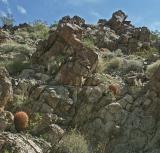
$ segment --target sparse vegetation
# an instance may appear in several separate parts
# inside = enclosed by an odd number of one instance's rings
[[[29,35],[30,38],[34,40],[41,39],[45,39],[49,36],[48,35],[49,28],[46,23],[40,20],[36,20],[38,21],[34,21],[32,25],[33,26],[28,29]]]
[[[82,135],[78,132],[74,130],[72,130],[63,137],[59,144],[58,153],[68,152],[71,153],[88,153],[88,147],[87,142],[84,137],[83,135]]]
[[[122,67],[123,63],[123,59],[118,57],[111,59],[108,64],[107,69],[113,69],[111,70],[120,69]]]
[[[148,65],[146,72],[147,76],[150,78],[151,78],[158,68],[159,66],[160,68],[160,60],[157,60],[157,61],[153,63],[150,65]]]
[[[85,46],[89,48],[94,48],[95,47],[94,43],[94,39],[91,37],[85,37],[85,39],[84,37],[82,41]]]
[[[34,51],[34,48],[29,47],[28,45],[24,45],[16,43],[12,41],[10,41],[0,45],[0,53],[4,54],[4,55],[6,54],[7,55],[5,59],[0,62],[1,67],[2,66],[5,66],[8,70],[10,73],[15,75],[19,73],[24,69],[30,68],[30,64],[29,59],[31,55]]]
[[[31,118],[30,119],[30,123],[29,130],[31,130],[39,124],[40,124],[43,118],[42,114],[38,112],[34,112],[36,113],[33,113]]]
[[[144,49],[134,53],[134,55],[142,57],[148,59],[152,58],[153,54],[155,53],[159,53],[159,52],[156,48],[152,47],[151,46],[149,50]]]
[[[6,66],[8,70],[12,75],[16,75],[20,73],[21,71],[25,69],[29,69],[31,64],[28,62],[18,61],[14,61],[12,62],[11,62]]]
[[[40,21],[42,20],[38,20],[36,21],[32,22],[34,23],[30,23],[30,26],[16,30],[14,35],[18,42],[21,43],[25,43],[23,44],[27,43],[25,44],[36,43],[34,42],[40,39],[46,39],[48,36],[49,29],[48,25],[44,22]]]
[[[13,53],[17,52],[18,53],[23,53],[27,55],[28,53],[28,55],[34,52],[34,48],[32,48],[25,44],[21,45],[23,44],[18,44],[18,43],[11,41],[9,41],[0,45],[0,52],[4,53],[8,53],[13,52]]]
[[[108,63],[106,59],[101,57],[99,57],[98,65],[97,66],[96,71],[99,73],[105,72],[104,71],[106,68]]]
[[[124,73],[129,73],[130,71],[141,72],[142,72],[143,68],[143,62],[136,59],[132,59],[134,60],[129,60],[125,61],[127,62],[124,68],[123,67]]]

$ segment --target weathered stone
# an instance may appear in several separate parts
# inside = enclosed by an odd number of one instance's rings
[[[90,50],[86,50],[85,48],[82,48],[81,52],[80,50],[76,52],[77,55],[69,62],[62,66],[62,67],[56,77],[56,80],[61,83],[64,84],[79,86],[83,85],[85,80],[87,76],[95,70],[97,64],[98,56],[97,54]]]
[[[10,77],[9,74],[5,68],[0,68],[0,84],[1,88],[0,103],[0,111],[3,111],[8,102],[11,102],[13,99],[13,91],[11,81],[9,77]]]
[[[0,133],[0,152],[10,152],[14,150],[15,152],[24,153],[24,152],[27,153],[47,153],[51,147],[51,145],[43,140],[38,139],[40,140],[34,138],[30,136],[26,136],[22,134],[15,134],[3,132],[4,133]]]
[[[112,103],[106,107],[111,113],[117,113],[122,110],[122,108],[120,104],[118,103]]]

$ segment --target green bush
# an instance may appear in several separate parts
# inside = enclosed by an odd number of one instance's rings
[[[88,147],[87,142],[84,137],[85,136],[83,136],[79,133],[74,130],[72,130],[72,131],[65,135],[60,142],[58,146],[58,153],[64,153],[62,152],[73,153],[88,153]]]
[[[32,66],[31,65],[30,63],[25,61],[26,62],[20,61],[12,61],[14,62],[9,62],[11,63],[7,64],[7,66],[6,66],[8,70],[10,73],[10,74],[15,75],[19,74],[21,72],[23,71],[21,70],[28,69]]]
[[[37,20],[37,22],[36,20],[28,30],[29,34],[29,37],[34,40],[41,39],[46,39],[48,37],[49,27],[46,25],[47,24],[39,20]]]
[[[36,41],[37,40],[42,39],[46,39],[48,37],[49,27],[46,25],[47,24],[39,20],[36,21],[35,20],[32,24],[31,22],[29,27],[27,27],[20,29],[16,30],[14,34],[16,38],[17,37],[22,37],[26,42],[26,44],[28,40]]]
[[[29,62],[25,61],[11,61],[7,60],[5,61],[1,61],[0,64],[1,67],[6,67],[10,74],[15,75],[20,74],[18,73],[22,72],[22,70],[31,68],[31,64]]]
[[[91,37],[85,37],[85,39],[84,37],[82,41],[85,46],[89,48],[94,48],[95,47],[94,43],[94,39]]]

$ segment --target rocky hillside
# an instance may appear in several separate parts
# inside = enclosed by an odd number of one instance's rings
[[[1,93],[0,98],[0,152],[3,153],[160,153],[160,60],[159,44],[156,36],[146,27],[135,27],[127,19],[127,15],[120,10],[112,14],[111,20],[100,19],[96,25],[85,24],[85,20],[77,16],[72,17],[66,16],[61,19],[58,23],[50,28],[41,23],[31,25],[27,24],[23,24],[13,27],[4,26],[0,30],[0,89]],[[24,111],[19,113],[19,120],[15,122],[15,112]],[[28,113],[28,117],[24,116],[24,112]],[[21,126],[21,130],[16,129]]]

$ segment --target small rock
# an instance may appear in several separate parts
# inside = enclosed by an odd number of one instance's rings
[[[117,113],[121,111],[122,110],[122,106],[118,103],[113,103],[109,104],[106,108],[112,113]]]

